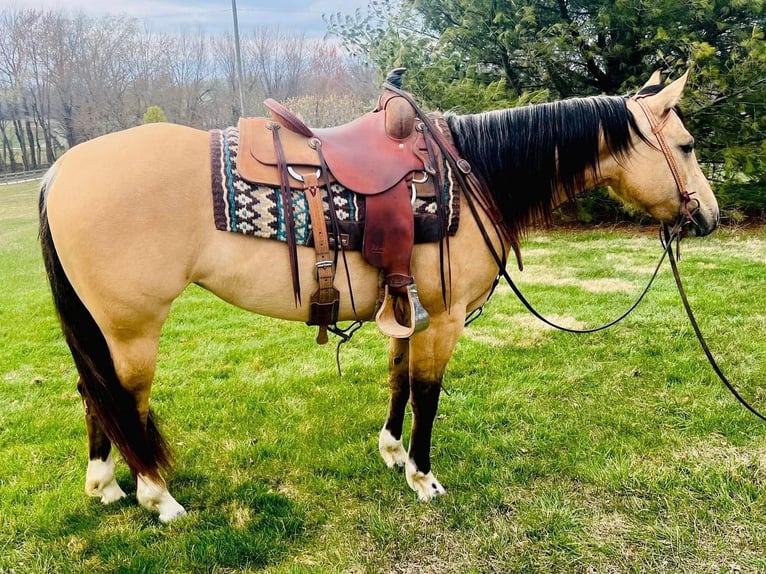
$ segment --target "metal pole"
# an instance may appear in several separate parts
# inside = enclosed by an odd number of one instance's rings
[[[240,106],[240,115],[245,116],[243,93],[243,71],[241,54],[239,33],[238,18],[236,0],[232,0],[232,8],[234,32],[235,50],[237,66],[237,81]]]

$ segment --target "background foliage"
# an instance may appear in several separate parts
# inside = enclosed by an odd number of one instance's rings
[[[642,85],[652,70],[659,68],[674,78],[691,66],[693,74],[684,105],[690,130],[697,138],[698,153],[725,206],[762,214],[766,206],[766,156],[764,108],[766,104],[766,50],[764,46],[764,0],[694,0],[687,2],[660,0],[371,0],[367,11],[358,11],[353,15],[335,14],[327,17],[330,33],[337,35],[351,53],[369,58],[382,73],[400,64],[412,70],[405,86],[434,108],[471,112],[572,96],[629,93]]]
[[[309,119],[317,127],[349,121],[373,102],[379,89],[372,69],[345,55],[336,43],[306,38],[302,33],[273,27],[243,30],[241,37],[243,67],[243,106],[241,110],[232,35],[206,33],[203,29],[156,33],[141,27],[136,19],[114,16],[95,18],[59,11],[0,7],[0,171],[32,170],[49,164],[68,147],[103,134],[158,120],[157,110],[161,110],[168,121],[205,129],[234,125],[240,115],[257,115],[267,113],[261,102],[268,96],[282,101],[307,97],[314,98]]]
[[[690,66],[693,70],[684,105],[690,130],[697,139],[698,155],[730,218],[738,222],[744,214],[766,217],[766,145],[764,141],[766,93],[765,0],[507,0],[371,0],[366,10],[326,16],[329,40],[309,40],[299,32],[274,27],[242,31],[244,111],[240,107],[232,37],[203,32],[156,33],[142,28],[136,20],[124,17],[93,18],[64,12],[6,7],[0,9],[0,170],[34,169],[51,163],[64,149],[101,134],[141,124],[149,107],[159,106],[169,121],[206,129],[234,124],[238,116],[263,114],[262,100],[269,97],[288,102],[315,127],[342,123],[369,109],[379,91],[378,82],[393,66],[409,67],[404,85],[429,108],[473,112],[583,95],[631,93],[658,67],[674,78]],[[579,209],[563,215],[588,220],[621,220],[627,216],[602,193],[582,198]]]

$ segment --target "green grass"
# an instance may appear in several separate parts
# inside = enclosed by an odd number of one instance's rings
[[[545,329],[501,285],[482,318],[467,330],[448,370],[434,438],[434,469],[449,495],[427,504],[419,503],[399,472],[386,469],[377,455],[377,434],[386,411],[386,343],[371,324],[342,349],[343,379],[335,373],[334,348],[315,346],[313,329],[254,316],[230,307],[198,288],[189,289],[175,305],[163,336],[153,402],[179,458],[170,489],[191,515],[168,526],[136,504],[128,470],[118,463],[118,478],[130,497],[107,508],[83,494],[86,459],[85,434],[74,369],[56,322],[37,247],[34,185],[0,188],[0,572],[248,572],[291,573],[340,572],[756,572],[766,570],[765,425],[736,404],[708,367],[686,320],[667,266],[645,301],[629,319],[604,333],[577,336]],[[660,252],[654,234],[630,230],[540,231],[525,242],[525,273],[513,272],[528,297],[546,314],[569,324],[593,325],[611,319],[627,307],[646,280]],[[727,374],[756,406],[766,408],[766,304],[766,232],[721,232],[710,238],[684,242],[681,270],[702,327]]]

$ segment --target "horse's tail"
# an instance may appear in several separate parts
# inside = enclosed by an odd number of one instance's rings
[[[39,233],[45,267],[65,339],[69,347],[82,381],[82,388],[92,410],[107,436],[118,449],[132,471],[154,479],[160,479],[160,469],[170,469],[172,459],[169,446],[160,432],[153,414],[150,409],[146,425],[141,422],[134,396],[121,385],[105,337],[93,317],[75,291],[62,266],[52,237],[47,214],[47,195],[54,182],[58,165],[54,165],[43,178],[39,198]]]

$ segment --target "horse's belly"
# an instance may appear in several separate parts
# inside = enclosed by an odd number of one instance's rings
[[[259,314],[282,319],[301,321],[308,321],[311,296],[318,287],[314,273],[316,258],[313,248],[298,247],[298,261],[301,305],[296,305],[288,249],[285,243],[220,231],[216,231],[210,243],[206,245],[195,269],[194,281],[232,304]],[[334,284],[340,293],[340,320],[353,320],[355,315],[352,307],[356,308],[356,318],[367,320],[372,317],[378,294],[378,272],[364,261],[358,252],[348,252],[346,257],[350,272],[354,301],[352,306],[342,255],[339,259]]]

